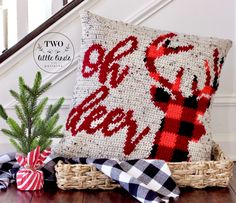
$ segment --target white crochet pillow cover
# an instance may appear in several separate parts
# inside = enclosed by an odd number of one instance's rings
[[[81,157],[129,159],[142,158],[149,158],[162,159],[166,161],[187,161],[210,160],[212,141],[210,118],[212,98],[218,87],[220,72],[226,56],[232,44],[230,40],[190,35],[173,32],[149,29],[103,18],[84,10],[81,14],[82,28],[82,37],[76,86],[74,90],[72,106],[66,124],[67,134],[54,149],[56,153],[69,157],[79,156]]]

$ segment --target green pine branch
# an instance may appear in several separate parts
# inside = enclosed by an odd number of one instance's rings
[[[54,115],[54,114],[58,112],[64,102],[64,98],[62,96],[54,105],[50,105],[46,114],[46,120],[47,120]]]
[[[20,138],[18,136],[18,134],[16,134],[10,130],[6,129],[1,129],[2,132],[9,137],[11,137],[15,139],[16,139]]]
[[[19,146],[21,145],[17,142],[15,142],[17,141],[11,138],[9,140],[11,144],[15,147],[17,151],[22,152],[26,152],[25,149],[22,148],[22,146]]]
[[[19,101],[19,94],[13,90],[10,90],[10,94],[18,101]]]
[[[5,110],[1,104],[0,106],[0,117],[1,117],[5,120],[7,120],[8,116]]]
[[[8,125],[10,129],[1,129],[2,132],[10,138],[9,140],[16,149],[18,151],[26,155],[29,152],[34,149],[38,146],[40,146],[42,151],[51,145],[53,137],[62,137],[63,135],[61,131],[63,126],[58,125],[59,117],[58,111],[59,111],[64,101],[64,98],[61,98],[54,104],[49,105],[46,112],[44,118],[43,115],[48,101],[48,97],[40,99],[39,97],[49,89],[51,85],[51,83],[42,84],[42,77],[40,72],[37,72],[32,87],[26,84],[23,78],[19,76],[19,91],[10,90],[10,94],[15,98],[18,103],[15,106],[15,112],[19,122],[8,116],[3,106],[0,104],[0,117],[4,119]]]

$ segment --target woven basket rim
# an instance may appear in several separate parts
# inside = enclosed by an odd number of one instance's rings
[[[202,188],[210,186],[227,187],[232,176],[234,163],[224,153],[219,144],[213,142],[212,153],[213,157],[219,160],[202,161],[190,162],[186,161],[182,162],[167,162],[167,166],[168,165],[172,174],[172,177],[175,181],[180,187],[184,187],[189,186],[195,188]],[[69,189],[102,189],[106,190],[113,189],[120,186],[113,181],[108,177],[100,171],[96,171],[96,167],[92,164],[66,163],[61,160],[59,160],[55,167],[57,182],[58,187],[64,190]],[[92,182],[90,178],[88,182],[84,182],[82,185],[74,180],[72,181],[76,176],[79,179],[85,179],[90,176],[91,178],[95,173],[97,177],[104,175],[104,181],[99,183],[101,185],[96,185],[96,181],[94,177]],[[83,173],[81,169],[81,166],[86,168],[89,172]]]

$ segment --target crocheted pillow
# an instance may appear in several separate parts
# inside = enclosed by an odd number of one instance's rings
[[[63,138],[54,150],[58,153],[68,157],[76,156],[125,159],[142,158],[149,158],[162,159],[167,161],[204,160],[210,159],[211,147],[210,112],[211,99],[218,87],[221,69],[228,51],[231,46],[231,41],[213,38],[208,38],[150,29],[131,25],[107,19],[85,11],[81,13],[82,29],[82,36],[77,81],[73,97],[73,104],[67,120],[66,128],[71,134]]]

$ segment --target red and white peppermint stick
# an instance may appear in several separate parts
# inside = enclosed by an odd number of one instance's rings
[[[25,167],[31,168],[32,169],[36,169],[43,164],[48,155],[49,156],[51,152],[51,150],[50,148],[46,149],[40,154],[40,146],[39,146],[34,150],[32,150],[32,151],[28,153],[27,157],[25,157],[19,154],[16,155],[16,159],[20,166]]]
[[[27,163],[27,158],[22,156],[18,154],[16,154],[16,159],[20,166],[25,166]]]
[[[40,155],[40,146],[36,147],[36,149],[31,151],[32,152],[29,152],[27,156],[27,160],[28,166],[32,167],[30,168],[35,168],[36,165],[39,159]]]
[[[45,149],[40,155],[38,159],[37,165],[39,165],[39,166],[43,164],[43,163],[46,159],[51,153],[51,149],[49,148],[47,149]]]
[[[44,181],[44,177],[42,171],[37,170],[37,168],[41,166],[47,157],[51,153],[51,149],[48,149],[44,150],[40,155],[40,146],[28,153],[27,157],[18,154],[16,155],[16,159],[20,166],[25,167],[17,172],[16,179],[17,184],[17,188],[20,190],[37,190],[42,189]]]
[[[43,172],[38,170],[25,169],[21,169],[17,174],[16,176],[17,188],[20,190],[38,190],[42,189],[44,181],[44,179]]]

